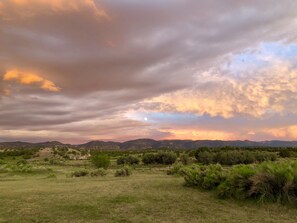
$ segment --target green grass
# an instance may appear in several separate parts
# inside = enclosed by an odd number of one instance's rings
[[[92,177],[71,178],[66,176],[77,167],[71,166],[52,166],[57,178],[49,178],[44,174],[20,175],[8,175],[0,174],[0,222],[14,223],[47,222],[68,223],[103,222],[200,222],[265,222],[269,223],[280,222],[297,222],[297,210],[291,207],[275,204],[260,204],[252,202],[217,199],[214,194],[183,186],[184,180],[180,177],[167,176],[163,168],[145,168],[133,171],[133,175],[125,178],[118,178],[113,176],[115,170],[109,170],[108,176],[91,178]]]

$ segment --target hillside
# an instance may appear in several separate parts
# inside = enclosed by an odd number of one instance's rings
[[[137,139],[124,142],[119,142],[107,141],[109,142],[101,141],[92,141],[82,144],[75,145],[67,144],[62,143],[57,141],[53,141],[37,143],[21,142],[20,141],[14,142],[0,142],[0,148],[46,148],[56,146],[63,146],[81,148],[90,149],[113,150],[133,150],[156,149],[164,148],[171,149],[195,149],[201,147],[222,147],[226,146],[241,147],[297,147],[297,141],[262,141],[258,142],[245,140],[246,141],[238,141],[240,140],[233,141],[211,140],[194,140],[196,141],[188,140],[159,140],[159,141],[151,139]]]

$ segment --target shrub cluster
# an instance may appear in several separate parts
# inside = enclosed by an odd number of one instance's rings
[[[123,167],[115,172],[115,177],[121,177],[130,176],[132,174],[132,170],[131,167],[127,166],[125,166]]]
[[[76,171],[75,171],[71,173],[71,177],[81,177],[88,176],[89,175],[89,171],[87,170],[78,170]]]
[[[169,165],[174,164],[177,158],[176,154],[173,152],[160,152],[155,154],[153,153],[148,153],[144,154],[142,158],[142,162],[145,164],[160,164]]]
[[[0,152],[0,158],[11,157],[18,157],[22,156],[25,159],[29,159],[33,157],[39,150],[40,149],[35,149],[31,148],[33,149],[5,149],[4,151]]]
[[[219,164],[206,166],[193,165],[188,167],[181,168],[179,172],[184,178],[186,185],[192,186],[196,186],[202,189],[211,190],[216,190],[217,194],[220,198],[228,198],[232,197],[238,199],[255,199],[261,201],[269,201],[285,203],[297,203],[297,161],[289,163],[280,163],[266,162],[256,165],[241,165],[235,166],[230,170],[222,168]]]
[[[107,175],[107,171],[105,169],[101,168],[98,169],[90,171],[86,169],[80,170],[75,171],[70,174],[72,178],[73,177],[79,177],[90,176],[92,177],[105,176]]]
[[[261,151],[257,151],[233,150],[235,151],[230,150],[224,151],[224,150],[216,152],[208,151],[200,151],[198,150],[195,154],[195,156],[198,162],[204,164],[211,164],[218,163],[224,165],[248,164],[249,164],[257,162],[270,161],[275,161],[278,157],[276,153],[274,152]]]
[[[25,173],[28,174],[28,173],[32,174],[51,173],[53,169],[40,167],[29,165],[26,160],[21,160],[14,164],[7,164],[0,166],[0,172],[3,173],[23,174]]]
[[[117,159],[117,165],[135,165],[139,164],[140,160],[137,157],[129,155],[130,156],[122,156]]]

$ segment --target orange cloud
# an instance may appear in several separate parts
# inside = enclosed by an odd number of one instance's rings
[[[56,92],[60,90],[60,88],[56,86],[53,82],[45,79],[38,75],[34,73],[23,72],[16,69],[12,70],[10,70],[5,73],[3,77],[3,80],[6,81],[16,81],[22,84],[27,85],[37,85],[41,88],[45,90],[50,91]]]
[[[22,18],[29,18],[38,15],[42,14],[41,9],[46,10],[47,14],[51,11],[57,11],[55,12],[64,11],[73,11],[88,10],[95,14],[96,16],[105,18],[110,19],[109,15],[107,13],[103,8],[104,7],[97,6],[94,0],[36,0],[4,0],[4,2],[0,3],[0,15],[4,15],[4,18],[8,19],[12,19],[14,15],[18,15]]]
[[[189,129],[167,129],[165,130],[159,130],[162,132],[172,134],[168,137],[165,138],[168,139],[180,139],[199,140],[231,140],[237,137],[232,133],[225,132],[221,131],[209,130]]]
[[[297,90],[297,70],[284,63],[285,64],[277,64],[264,70],[260,71],[257,75],[248,77],[243,80],[221,74],[216,75],[212,73],[197,82],[197,86],[192,89],[181,90],[173,93],[166,94],[150,99],[146,100],[144,104],[156,104],[155,110],[164,112],[169,111],[175,111],[183,113],[192,113],[200,115],[207,114],[211,116],[221,116],[227,118],[233,117],[237,114],[243,114],[255,117],[262,117],[270,112],[274,112],[281,113],[288,108],[291,100],[296,100]],[[292,106],[291,112],[297,113],[297,108]]]
[[[284,139],[295,140],[297,137],[297,125],[293,125],[284,127],[279,128],[265,129],[263,131],[264,133],[269,134],[275,137],[276,138],[280,139]]]

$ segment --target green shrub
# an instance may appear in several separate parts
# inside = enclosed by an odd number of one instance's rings
[[[218,196],[221,198],[225,198],[234,197],[238,199],[245,199],[249,197],[250,195],[249,191],[250,191],[252,185],[252,181],[250,178],[255,175],[256,171],[252,166],[246,165],[240,165],[232,168],[232,170],[228,173],[225,181],[221,183],[219,187],[218,188]]]
[[[99,168],[99,169],[91,171],[90,174],[91,177],[106,176],[107,175],[107,171],[103,168]]]
[[[145,164],[159,164],[170,165],[176,162],[177,158],[176,154],[173,152],[159,152],[156,154],[148,153],[143,155],[142,162]]]
[[[156,163],[155,154],[147,153],[145,154],[144,154],[142,158],[142,162],[147,165],[150,164],[154,164]]]
[[[194,165],[193,165],[189,167],[184,167],[180,169],[179,174],[181,174],[184,178],[187,186],[196,186],[203,189],[210,190],[211,190],[219,186],[220,183],[225,179],[221,165],[217,164],[214,164],[206,166]]]
[[[135,165],[139,164],[139,160],[140,161],[137,157],[131,156],[122,156],[118,158],[117,161],[117,165]]]
[[[183,166],[183,165],[179,163],[174,163],[176,164],[173,164],[171,168],[167,171],[167,175],[179,175],[179,171]]]
[[[296,178],[297,166],[295,162],[295,164],[285,163],[278,164],[270,162],[271,163],[266,163],[262,164],[259,168],[259,172],[252,177],[252,185],[251,189],[250,194],[255,196],[259,198],[260,200],[264,201],[268,200],[269,201],[283,202],[294,201],[296,200],[296,194],[292,191],[296,191]]]
[[[183,165],[189,165],[190,163],[190,158],[188,154],[182,153],[184,154],[180,154],[179,159],[180,157],[180,161],[181,161]]]
[[[132,174],[132,170],[131,167],[127,166],[125,166],[123,167],[115,172],[115,177],[121,177],[130,176]]]
[[[284,158],[291,157],[293,155],[291,151],[288,149],[284,149],[279,152],[279,156]]]
[[[21,160],[20,159],[17,163],[18,167],[20,165],[25,165],[29,163],[24,159]]]
[[[109,156],[105,155],[100,155],[100,154],[98,155],[92,155],[91,160],[91,161],[96,168],[102,168],[106,169],[108,168],[110,164],[110,160]]]
[[[81,177],[88,176],[89,175],[89,171],[87,170],[78,170],[76,171],[75,171],[71,173],[71,177]]]
[[[181,168],[179,172],[184,178],[186,185],[192,186],[196,186],[199,188],[209,190],[216,190],[219,198],[228,198],[232,197],[238,199],[255,199],[261,201],[268,201],[297,204],[297,162],[285,163],[264,162],[264,163],[256,165],[241,165],[235,166],[230,170],[224,169],[219,165],[210,165],[206,166],[200,165],[193,165]]]

